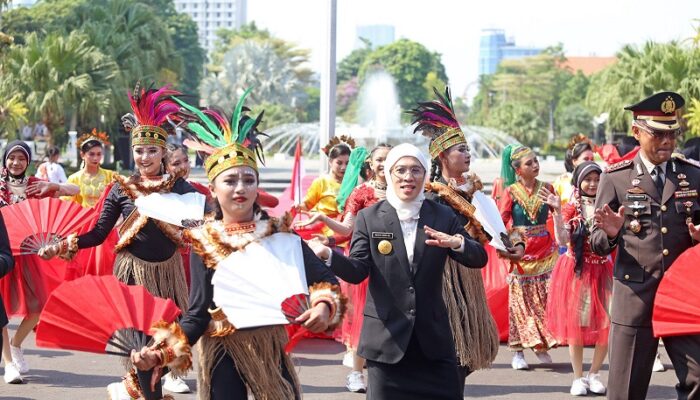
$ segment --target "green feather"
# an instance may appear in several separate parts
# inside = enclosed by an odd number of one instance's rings
[[[194,122],[187,123],[188,128],[198,136],[201,140],[210,145],[216,147],[221,147],[225,145],[223,141],[210,133],[207,129],[198,123]]]
[[[188,104],[182,101],[176,97],[172,97],[175,101],[188,110],[192,112],[203,122],[204,122],[207,128],[211,133],[213,135],[217,135],[220,137],[223,135],[216,123],[211,120],[207,115],[202,112],[198,108]]]
[[[226,138],[227,143],[231,143],[239,140],[239,123],[241,116],[245,100],[253,88],[252,87],[247,89],[239,99],[237,103],[231,120],[232,136],[231,138]]]
[[[255,123],[255,119],[248,119],[244,124],[239,135],[238,142],[240,144],[242,144],[245,140],[245,139],[248,135],[248,133]]]

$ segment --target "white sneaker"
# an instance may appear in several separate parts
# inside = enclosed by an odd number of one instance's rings
[[[522,351],[517,351],[519,352],[515,352],[511,364],[513,369],[518,370],[525,370],[529,369],[529,365],[527,363],[524,358],[524,355]]]
[[[588,390],[589,386],[587,380],[586,382],[586,378],[578,378],[573,381],[570,391],[570,394],[574,396],[583,396],[587,395]]]
[[[601,395],[606,393],[606,387],[600,379],[600,374],[596,374],[588,373],[586,378],[589,386],[589,390],[593,393]]]
[[[166,390],[175,393],[190,393],[190,387],[186,384],[182,378],[178,377],[173,377],[171,373],[165,375],[163,387]]]
[[[666,369],[660,358],[660,353],[657,352],[653,366],[653,372],[662,372],[666,370]]]
[[[5,383],[10,384],[19,384],[24,383],[20,372],[16,365],[13,362],[5,364],[4,375],[4,379]]]
[[[545,352],[535,352],[535,354],[539,360],[541,364],[550,364],[553,362],[551,357],[547,351],[543,351]]]
[[[359,393],[365,393],[367,388],[364,379],[364,375],[360,372],[356,371],[352,371],[346,378],[346,387],[350,392]]]
[[[347,352],[346,352],[343,358],[343,363],[342,361],[343,366],[347,367],[352,369],[354,366],[354,361],[353,352],[349,351]]]
[[[19,370],[19,372],[25,374],[30,371],[27,363],[23,355],[23,351],[21,347],[17,347],[10,345],[11,356],[14,364],[16,365]]]
[[[119,382],[112,383],[108,385],[107,390],[111,400],[134,400],[129,394],[124,384],[124,380]]]

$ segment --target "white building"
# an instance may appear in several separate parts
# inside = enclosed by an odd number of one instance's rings
[[[214,49],[214,45],[217,38],[216,33],[220,28],[233,29],[237,29],[247,22],[247,0],[174,0],[176,10],[181,13],[186,13],[194,20],[198,27],[198,33],[200,45],[209,53]]]

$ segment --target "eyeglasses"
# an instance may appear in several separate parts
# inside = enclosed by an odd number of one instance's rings
[[[391,171],[392,175],[398,178],[405,178],[409,173],[413,178],[418,179],[424,176],[425,170],[421,167],[416,166],[410,167],[399,166],[395,168]]]
[[[640,128],[645,132],[651,136],[655,139],[660,140],[666,139],[666,138],[674,140],[681,136],[681,131],[680,129],[672,131],[662,131]]]

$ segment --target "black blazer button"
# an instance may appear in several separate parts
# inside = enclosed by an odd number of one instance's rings
[[[411,309],[410,308],[409,313],[411,316],[415,316],[416,312],[415,313],[415,309]]]
[[[414,293],[415,291],[414,287],[412,286],[411,285],[408,289],[409,293]]]

